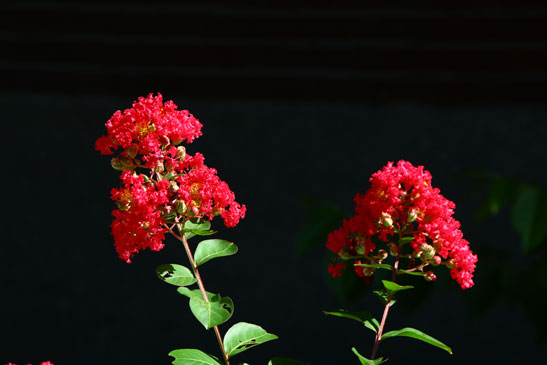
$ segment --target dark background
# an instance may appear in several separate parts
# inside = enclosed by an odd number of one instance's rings
[[[183,248],[170,238],[164,251],[138,253],[130,266],[117,258],[110,233],[110,189],[119,183],[108,159],[92,149],[96,138],[106,133],[104,124],[116,110],[128,108],[136,97],[159,91],[202,121],[204,135],[188,147],[189,153],[201,152],[248,208],[247,218],[230,231],[216,222],[217,236],[235,241],[241,250],[237,255],[208,263],[201,269],[207,289],[233,298],[237,310],[222,332],[238,321],[257,323],[281,338],[239,355],[234,359],[264,365],[271,356],[288,356],[318,364],[356,364],[351,346],[368,356],[373,340],[373,334],[356,322],[324,316],[320,311],[341,308],[369,310],[380,318],[381,307],[369,293],[352,300],[332,290],[333,281],[327,280],[325,236],[310,249],[298,255],[299,237],[315,224],[306,215],[306,200],[331,202],[350,216],[355,193],[367,190],[369,176],[391,160],[406,159],[431,171],[434,185],[457,204],[456,216],[479,259],[474,288],[463,292],[447,275],[400,300],[388,317],[387,330],[413,326],[453,346],[454,356],[409,338],[394,339],[380,345],[380,353],[396,364],[440,364],[541,363],[547,354],[543,313],[527,310],[529,303],[544,309],[541,288],[531,287],[510,272],[514,263],[528,275],[534,266],[520,263],[546,251],[524,255],[508,209],[478,225],[472,217],[489,191],[472,194],[473,182],[464,172],[473,169],[493,171],[525,183],[546,186],[545,149],[547,106],[547,5],[540,1],[483,0],[450,2],[426,1],[169,1],[10,2],[0,5],[0,100],[4,157],[2,187],[4,199],[2,225],[0,362],[74,364],[169,364],[168,351],[179,348],[199,348],[217,355],[214,333],[205,331],[190,313],[186,299],[155,277],[154,268],[161,263],[187,263]],[[504,275],[512,291],[498,279],[500,265],[510,269]],[[501,252],[506,261],[498,261],[491,251]],[[539,269],[534,279],[546,275]]]

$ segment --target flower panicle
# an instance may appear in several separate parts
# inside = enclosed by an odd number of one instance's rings
[[[110,155],[119,150],[118,156],[112,159],[112,168],[121,171],[121,187],[112,189],[110,198],[116,202],[117,208],[113,210],[114,220],[111,225],[115,246],[120,258],[129,263],[133,254],[146,248],[159,252],[163,247],[167,226],[195,218],[212,219],[216,216],[220,216],[227,227],[234,227],[245,215],[247,207],[235,201],[235,195],[226,183],[219,178],[216,169],[205,166],[203,154],[188,155],[182,142],[190,143],[201,135],[202,124],[186,110],[179,111],[172,101],[163,102],[162,95],[149,94],[147,98],[141,97],[133,104],[132,108],[115,112],[106,124],[108,134],[96,140],[95,148],[103,154]],[[137,172],[138,168],[148,170],[147,174]]]
[[[455,204],[441,195],[440,190],[431,186],[431,174],[421,166],[415,167],[409,162],[401,160],[396,165],[391,161],[381,170],[373,174],[370,179],[371,187],[363,194],[357,194],[355,198],[355,215],[343,222],[341,227],[329,234],[326,245],[328,249],[336,253],[341,260],[361,259],[357,263],[378,264],[387,257],[387,251],[393,256],[409,259],[409,271],[421,271],[426,279],[432,281],[437,278],[432,271],[422,271],[426,267],[443,265],[450,269],[451,277],[456,280],[464,290],[474,285],[473,278],[477,257],[469,248],[469,242],[463,238],[459,222],[453,218]],[[371,277],[375,268],[360,267],[355,266],[356,274],[364,278]],[[335,271],[329,267],[329,272],[334,276],[339,276],[340,270]],[[384,245],[388,250],[376,246],[380,244]]]

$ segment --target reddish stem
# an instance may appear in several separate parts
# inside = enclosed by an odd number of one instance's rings
[[[381,338],[389,310],[392,297],[393,296],[389,295],[387,300],[385,306],[383,314],[378,331],[375,336],[375,340],[371,355],[371,360],[374,360],[378,348],[382,338]],[[393,267],[392,281],[394,282],[396,277],[399,261],[399,256],[397,256]]]
[[[206,293],[203,282],[199,272],[198,267],[195,262],[192,252],[189,246],[188,242],[184,233],[179,236],[174,232],[167,226],[166,226],[168,230],[171,234],[182,242],[186,252],[195,276],[196,277],[198,286],[202,294],[204,301],[209,302],[209,299]],[[230,365],[229,357],[224,348],[222,337],[219,330],[218,326],[214,326],[213,328],[226,365]],[[179,229],[180,231],[180,225],[178,225]]]

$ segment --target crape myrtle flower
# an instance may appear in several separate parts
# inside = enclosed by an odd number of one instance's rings
[[[442,196],[440,190],[431,186],[431,174],[421,166],[416,167],[406,161],[399,161],[395,166],[391,161],[381,170],[372,175],[370,179],[371,187],[363,194],[357,194],[355,198],[355,215],[348,220],[344,220],[340,228],[329,234],[326,246],[343,260],[361,259],[355,263],[377,264],[387,257],[388,250],[391,255],[409,259],[409,270],[422,271],[426,280],[435,280],[436,276],[432,271],[423,272],[423,267],[444,265],[448,267],[452,278],[456,280],[463,289],[473,286],[473,274],[477,258],[469,248],[469,242],[464,239],[458,221],[453,218],[455,204]],[[356,273],[363,278],[372,276],[374,268],[355,267]],[[329,272],[336,277],[340,272],[329,267]],[[377,250],[378,245],[382,245],[381,249]]]
[[[198,152],[193,156],[186,153],[186,148],[180,144],[184,142],[190,143],[201,134],[202,124],[186,110],[180,111],[172,101],[163,102],[161,94],[154,96],[150,94],[147,98],[140,97],[133,107],[122,112],[118,110],[106,124],[108,135],[99,138],[96,142],[95,148],[103,154],[111,154],[120,149],[119,155],[112,159],[112,167],[117,170],[121,170],[121,188],[112,189],[111,196],[118,206],[113,211],[114,220],[111,227],[117,252],[121,259],[129,263],[134,253],[146,248],[156,251],[163,249],[167,227],[176,224],[181,224],[190,219],[212,219],[216,216],[220,216],[227,227],[234,227],[245,215],[246,207],[235,201],[235,195],[226,183],[217,176],[217,170],[204,165],[204,156]],[[148,173],[140,173],[136,169],[145,169]]]

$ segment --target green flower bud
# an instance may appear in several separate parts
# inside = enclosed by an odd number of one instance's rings
[[[118,158],[112,158],[111,160],[111,164],[112,168],[119,171],[123,171],[124,170],[123,167],[121,160]]]
[[[368,277],[373,276],[375,270],[374,268],[370,268],[366,267],[363,269],[363,273],[365,277]]]
[[[381,223],[382,223],[384,227],[390,227],[393,225],[393,221],[391,216],[388,213],[382,212],[381,219]]]
[[[364,255],[365,253],[365,248],[363,244],[359,244],[357,245],[356,245],[355,249],[357,254],[360,255]]]
[[[417,209],[412,209],[409,213],[407,221],[410,223],[415,222],[418,216],[418,214],[416,210]]]
[[[451,259],[447,261],[446,260],[445,264],[448,269],[453,269],[455,266],[455,260],[453,259]]]
[[[434,257],[436,252],[432,245],[425,244],[421,244],[419,248],[423,252],[423,256],[425,260],[430,260]]]
[[[184,201],[179,199],[178,199],[176,200],[175,201],[175,208],[177,213],[182,215],[183,214],[186,212],[187,208],[187,207]]]

